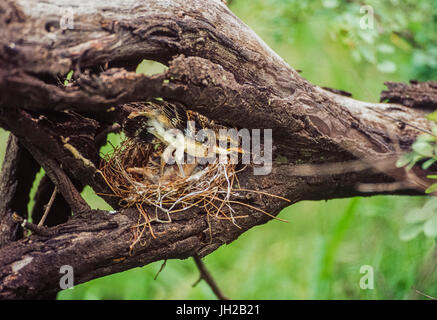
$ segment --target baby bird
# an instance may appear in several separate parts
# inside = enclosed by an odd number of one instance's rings
[[[231,150],[217,146],[217,141],[212,141],[218,134],[218,130],[225,127],[217,125],[203,116],[193,111],[188,111],[181,105],[174,103],[171,104],[164,101],[154,100],[146,103],[133,103],[129,105],[139,110],[130,113],[124,127],[125,133],[130,137],[136,138],[143,142],[153,142],[154,137],[166,145],[175,147],[178,150],[182,150],[196,159],[208,157],[211,153],[227,155]],[[202,129],[210,129],[217,134],[212,137],[204,136],[199,138],[195,133]],[[180,171],[181,176],[185,177],[186,173],[182,165],[183,155],[175,159]],[[161,169],[166,164],[161,157]]]

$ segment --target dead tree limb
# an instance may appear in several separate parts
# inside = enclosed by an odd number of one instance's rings
[[[12,215],[15,213],[23,217],[27,217],[27,204],[29,201],[29,194],[35,174],[39,170],[39,166],[26,150],[19,142],[17,138],[11,134],[8,140],[5,159],[2,168],[2,173],[0,181],[0,247],[12,241],[16,241],[22,237],[22,230],[18,223],[12,219]]]
[[[434,110],[437,108],[437,81],[432,81],[424,82],[410,81],[410,84],[391,82],[386,82],[387,90],[382,91],[381,96],[381,101],[385,101],[397,103],[410,107]]]
[[[232,127],[254,129],[273,129],[274,159],[281,157],[282,161],[274,161],[271,175],[254,176],[250,165],[239,177],[241,188],[259,191],[239,195],[249,204],[276,216],[289,202],[262,195],[258,192],[277,194],[292,201],[327,199],[374,194],[422,194],[427,182],[424,172],[415,172],[416,180],[406,179],[406,172],[393,164],[400,153],[408,151],[422,128],[429,131],[431,123],[423,117],[425,111],[394,103],[367,103],[315,86],[304,79],[275,53],[219,0],[152,0],[142,3],[132,0],[108,2],[103,0],[70,2],[65,0],[7,0],[0,3],[0,125],[14,134],[31,152],[39,163],[49,169],[48,175],[70,206],[77,214],[66,222],[24,239],[7,243],[0,247],[0,298],[49,298],[59,290],[60,266],[72,265],[76,284],[160,260],[207,255],[226,243],[230,243],[246,230],[270,220],[264,213],[236,204],[234,216],[248,216],[238,220],[239,227],[219,219],[207,219],[206,214],[197,208],[178,214],[170,224],[152,224],[156,239],[149,234],[144,235],[144,245],[129,253],[133,228],[139,216],[135,209],[121,209],[116,198],[101,196],[117,210],[116,214],[92,210],[81,199],[73,180],[82,186],[89,185],[98,193],[109,195],[110,191],[98,170],[100,159],[98,148],[107,129],[115,123],[122,124],[130,108],[124,104],[160,97],[171,103],[178,103]],[[339,170],[331,174],[300,175],[295,164],[341,163],[360,160],[364,164],[355,170]],[[169,66],[165,72],[152,76],[134,73],[135,67],[144,59],[154,60]],[[365,184],[398,183],[401,188],[364,193],[357,185]],[[66,8],[73,19],[72,29],[64,27]],[[72,82],[65,87],[62,80],[70,71],[74,71]],[[50,197],[52,188],[47,189],[45,197]]]

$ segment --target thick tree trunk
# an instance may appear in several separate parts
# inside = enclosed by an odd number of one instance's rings
[[[264,176],[254,176],[250,167],[239,175],[240,187],[283,196],[291,201],[327,199],[379,193],[398,194],[421,194],[428,183],[423,172],[406,172],[393,165],[400,153],[407,151],[420,132],[417,128],[430,130],[430,123],[423,118],[424,111],[393,103],[367,103],[315,86],[302,78],[218,0],[187,0],[113,1],[82,1],[49,0],[42,3],[35,0],[8,0],[0,3],[0,125],[13,133],[45,171],[70,208],[64,217],[74,214],[68,221],[50,228],[40,227],[29,237],[16,241],[4,241],[0,251],[0,298],[47,298],[59,290],[60,266],[73,266],[75,284],[159,260],[209,254],[223,244],[231,242],[248,229],[269,221],[270,216],[237,204],[235,216],[248,216],[237,220],[240,228],[226,221],[207,217],[200,209],[192,209],[177,215],[170,224],[153,224],[156,239],[149,234],[144,235],[145,246],[138,246],[129,254],[133,226],[137,223],[138,214],[135,209],[121,209],[112,197],[102,197],[117,210],[116,214],[91,210],[76,189],[88,184],[98,193],[111,193],[97,169],[100,160],[98,150],[103,136],[114,122],[122,123],[130,109],[123,104],[160,97],[171,103],[176,102],[232,127],[273,129],[274,159],[272,173]],[[7,202],[30,190],[21,188],[8,189],[7,183],[1,182],[2,203],[0,239],[13,239],[16,232],[3,212],[9,217],[14,210]],[[240,196],[241,200],[276,216],[290,202],[250,192]],[[137,74],[133,71],[142,59],[156,60],[168,66],[165,72],[152,76]],[[23,178],[16,177],[14,165],[3,166],[3,177],[20,180],[25,187],[32,170]],[[379,184],[395,183],[396,189],[374,189],[364,194],[366,184]],[[74,69],[74,83],[66,87],[58,82]],[[426,107],[437,107],[434,91],[426,101]],[[399,93],[383,97],[402,103]],[[20,163],[12,152],[7,155],[7,161]],[[63,28],[64,22],[73,29]]]

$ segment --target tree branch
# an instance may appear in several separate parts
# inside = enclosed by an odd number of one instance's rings
[[[62,0],[48,0],[41,4],[35,0],[8,0],[0,3],[0,91],[9,93],[0,97],[0,125],[17,136],[45,170],[76,215],[64,223],[44,229],[48,232],[32,236],[0,246],[0,298],[39,298],[51,296],[59,290],[60,266],[72,265],[76,284],[160,260],[207,255],[225,243],[230,243],[247,230],[270,220],[270,216],[239,204],[234,206],[238,227],[228,221],[209,216],[198,207],[174,215],[172,224],[151,223],[156,239],[147,232],[131,253],[132,230],[137,224],[139,212],[132,208],[121,208],[116,197],[101,196],[116,210],[116,214],[90,210],[71,181],[75,180],[82,186],[89,185],[99,194],[112,193],[98,170],[100,160],[98,146],[105,141],[105,130],[115,122],[122,125],[132,108],[128,103],[160,98],[170,103],[178,103],[231,127],[254,129],[273,129],[274,159],[271,175],[254,176],[252,164],[238,176],[241,189],[254,190],[237,192],[240,201],[276,216],[284,207],[302,200],[315,200],[377,194],[421,194],[428,183],[425,171],[414,171],[407,173],[393,164],[401,153],[408,151],[421,129],[430,131],[431,123],[423,117],[425,111],[393,103],[367,103],[315,86],[304,79],[278,56],[219,0],[153,0],[139,4],[132,0],[108,3],[102,0],[82,1],[74,9],[74,29],[61,29],[59,22],[66,3]],[[156,60],[169,66],[163,73],[151,76],[134,73],[135,68],[142,59]],[[310,175],[304,173],[296,164],[332,166],[343,162],[346,170],[322,170]],[[366,193],[357,185],[397,183],[400,188]],[[61,82],[70,70],[74,70],[73,80],[67,87]],[[266,196],[267,193],[281,196],[292,201]]]
[[[414,81],[410,81],[410,84],[399,83],[393,82],[384,82],[389,89],[382,91],[381,96],[381,101],[387,100],[387,101],[396,103],[400,103],[403,105],[414,108],[422,108],[431,110],[435,110],[437,107],[437,81],[432,81],[421,83]]]
[[[5,159],[2,168],[2,172],[0,182],[0,247],[11,241],[16,241],[22,237],[22,230],[16,222],[12,218],[13,213],[17,213],[24,218],[28,217],[27,206],[29,199],[29,194],[32,184],[34,178],[39,166],[32,158],[28,152],[19,143],[18,138],[11,134],[8,140]]]

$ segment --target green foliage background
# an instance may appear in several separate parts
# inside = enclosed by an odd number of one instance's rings
[[[414,289],[437,297],[437,279],[428,266],[437,262],[431,257],[436,242],[422,233],[401,241],[400,233],[406,225],[404,217],[407,212],[421,206],[428,199],[424,197],[406,197],[378,196],[374,197],[299,203],[283,210],[279,216],[290,223],[274,221],[246,232],[236,241],[219,249],[203,259],[225,294],[233,299],[390,299],[425,298]],[[316,84],[349,91],[358,99],[378,102],[384,81],[437,80],[437,34],[436,1],[352,1],[320,0],[310,1],[288,0],[233,0],[230,7],[233,12],[253,29],[282,57],[294,68],[302,70],[302,76]],[[155,281],[154,277],[161,266],[159,262],[85,283],[59,293],[58,299],[215,299],[208,286],[202,282],[192,288],[198,277],[198,273],[192,260],[170,260]],[[371,5],[375,13],[375,30],[361,30],[358,23],[364,14],[360,12],[360,5]],[[360,268],[363,264],[373,266],[375,279],[373,290],[360,290]],[[94,207],[105,208],[105,204],[87,188],[83,193]],[[156,72],[160,67],[147,62],[142,67],[142,72]],[[6,132],[0,140],[4,149]]]

